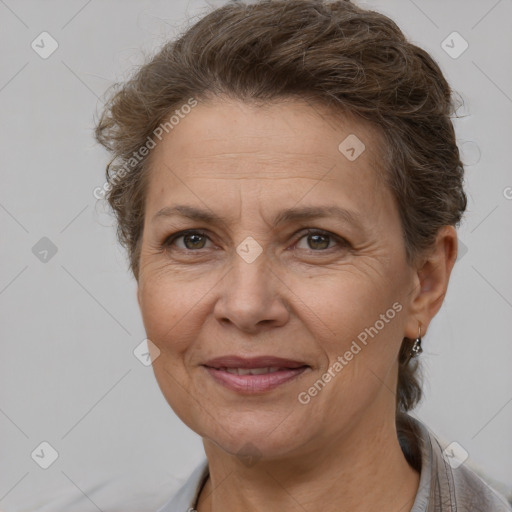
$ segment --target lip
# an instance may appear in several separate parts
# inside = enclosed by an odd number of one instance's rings
[[[289,368],[297,368],[308,365],[304,362],[271,356],[261,356],[248,358],[232,355],[228,355],[209,360],[203,365],[212,368],[244,368],[246,369],[268,367]]]
[[[263,356],[251,358],[244,358],[237,356],[224,356],[207,361],[203,366],[212,378],[218,383],[229,389],[245,395],[258,394],[264,393],[276,388],[298,377],[304,372],[312,368],[303,362],[271,356]],[[264,368],[269,367],[279,368],[279,370],[264,374],[248,375],[241,375],[230,373],[225,369],[238,368],[250,369],[253,368]]]

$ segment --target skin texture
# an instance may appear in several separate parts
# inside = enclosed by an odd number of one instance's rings
[[[160,352],[153,364],[156,379],[168,403],[185,424],[202,436],[211,474],[199,498],[198,512],[234,510],[410,511],[418,486],[419,476],[407,463],[398,444],[395,425],[395,395],[399,350],[403,337],[416,338],[420,322],[422,337],[443,302],[457,250],[456,230],[449,225],[440,230],[435,247],[417,269],[407,265],[399,215],[392,193],[380,183],[378,171],[378,134],[370,125],[347,117],[334,123],[320,107],[295,100],[275,102],[261,107],[221,98],[199,104],[153,149],[147,194],[138,286],[138,299],[147,335]],[[271,391],[245,397],[216,383],[201,365],[211,358],[230,354],[245,356],[271,355],[302,361],[312,367],[297,378]],[[345,353],[363,330],[372,326],[397,302],[403,307],[306,405],[298,402],[298,394],[307,390]],[[333,216],[272,224],[275,214],[292,207],[337,205],[360,215],[360,227]],[[205,209],[226,218],[223,222],[205,222],[180,217],[154,216],[159,210],[179,204]],[[349,161],[337,148],[349,134],[356,134],[367,148],[355,161]],[[262,253],[250,264],[237,253],[237,246],[250,235],[262,247]],[[164,246],[169,236],[186,229],[197,229],[207,237],[181,238]],[[308,237],[307,229],[327,231],[327,237]]]

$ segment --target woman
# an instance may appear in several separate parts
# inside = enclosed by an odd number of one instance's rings
[[[106,196],[117,217],[119,238],[128,250],[156,378],[167,401],[183,422],[203,438],[206,460],[160,512],[265,510],[380,511],[510,510],[505,501],[466,467],[456,446],[444,450],[426,426],[407,414],[421,399],[417,357],[422,353],[421,340],[443,301],[457,253],[457,228],[466,207],[462,167],[451,121],[451,90],[437,65],[426,52],[408,42],[390,18],[343,1],[274,1],[229,4],[206,15],[177,40],[169,43],[127,83],[110,97],[96,129],[96,137],[114,156],[107,169]]]

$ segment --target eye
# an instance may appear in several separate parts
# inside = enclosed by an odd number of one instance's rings
[[[308,230],[307,234],[302,236],[297,243],[297,248],[313,251],[323,251],[327,249],[331,249],[333,247],[332,243],[342,246],[348,246],[348,242],[343,239],[328,232],[320,230]],[[307,245],[307,247],[298,247],[303,239]]]
[[[208,236],[204,233],[199,231],[190,230],[188,231],[183,231],[175,234],[166,239],[163,245],[165,247],[169,247],[175,244],[178,249],[186,250],[190,250],[205,249],[205,243],[209,240]],[[182,238],[182,244],[175,243]]]
[[[295,246],[299,249],[316,252],[323,252],[337,245],[340,247],[349,247],[349,243],[342,238],[326,231],[310,229],[299,239]],[[174,234],[168,237],[161,246],[164,248],[169,248],[173,246],[180,250],[187,251],[195,251],[209,248],[206,244],[211,241],[207,235],[203,232],[195,230],[186,230]],[[307,247],[300,246],[301,242],[304,245],[303,239]]]

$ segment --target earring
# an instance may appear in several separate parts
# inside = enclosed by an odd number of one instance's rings
[[[418,336],[415,340],[410,352],[411,357],[416,357],[423,352],[423,350],[421,346],[421,323],[419,323],[418,330]]]

